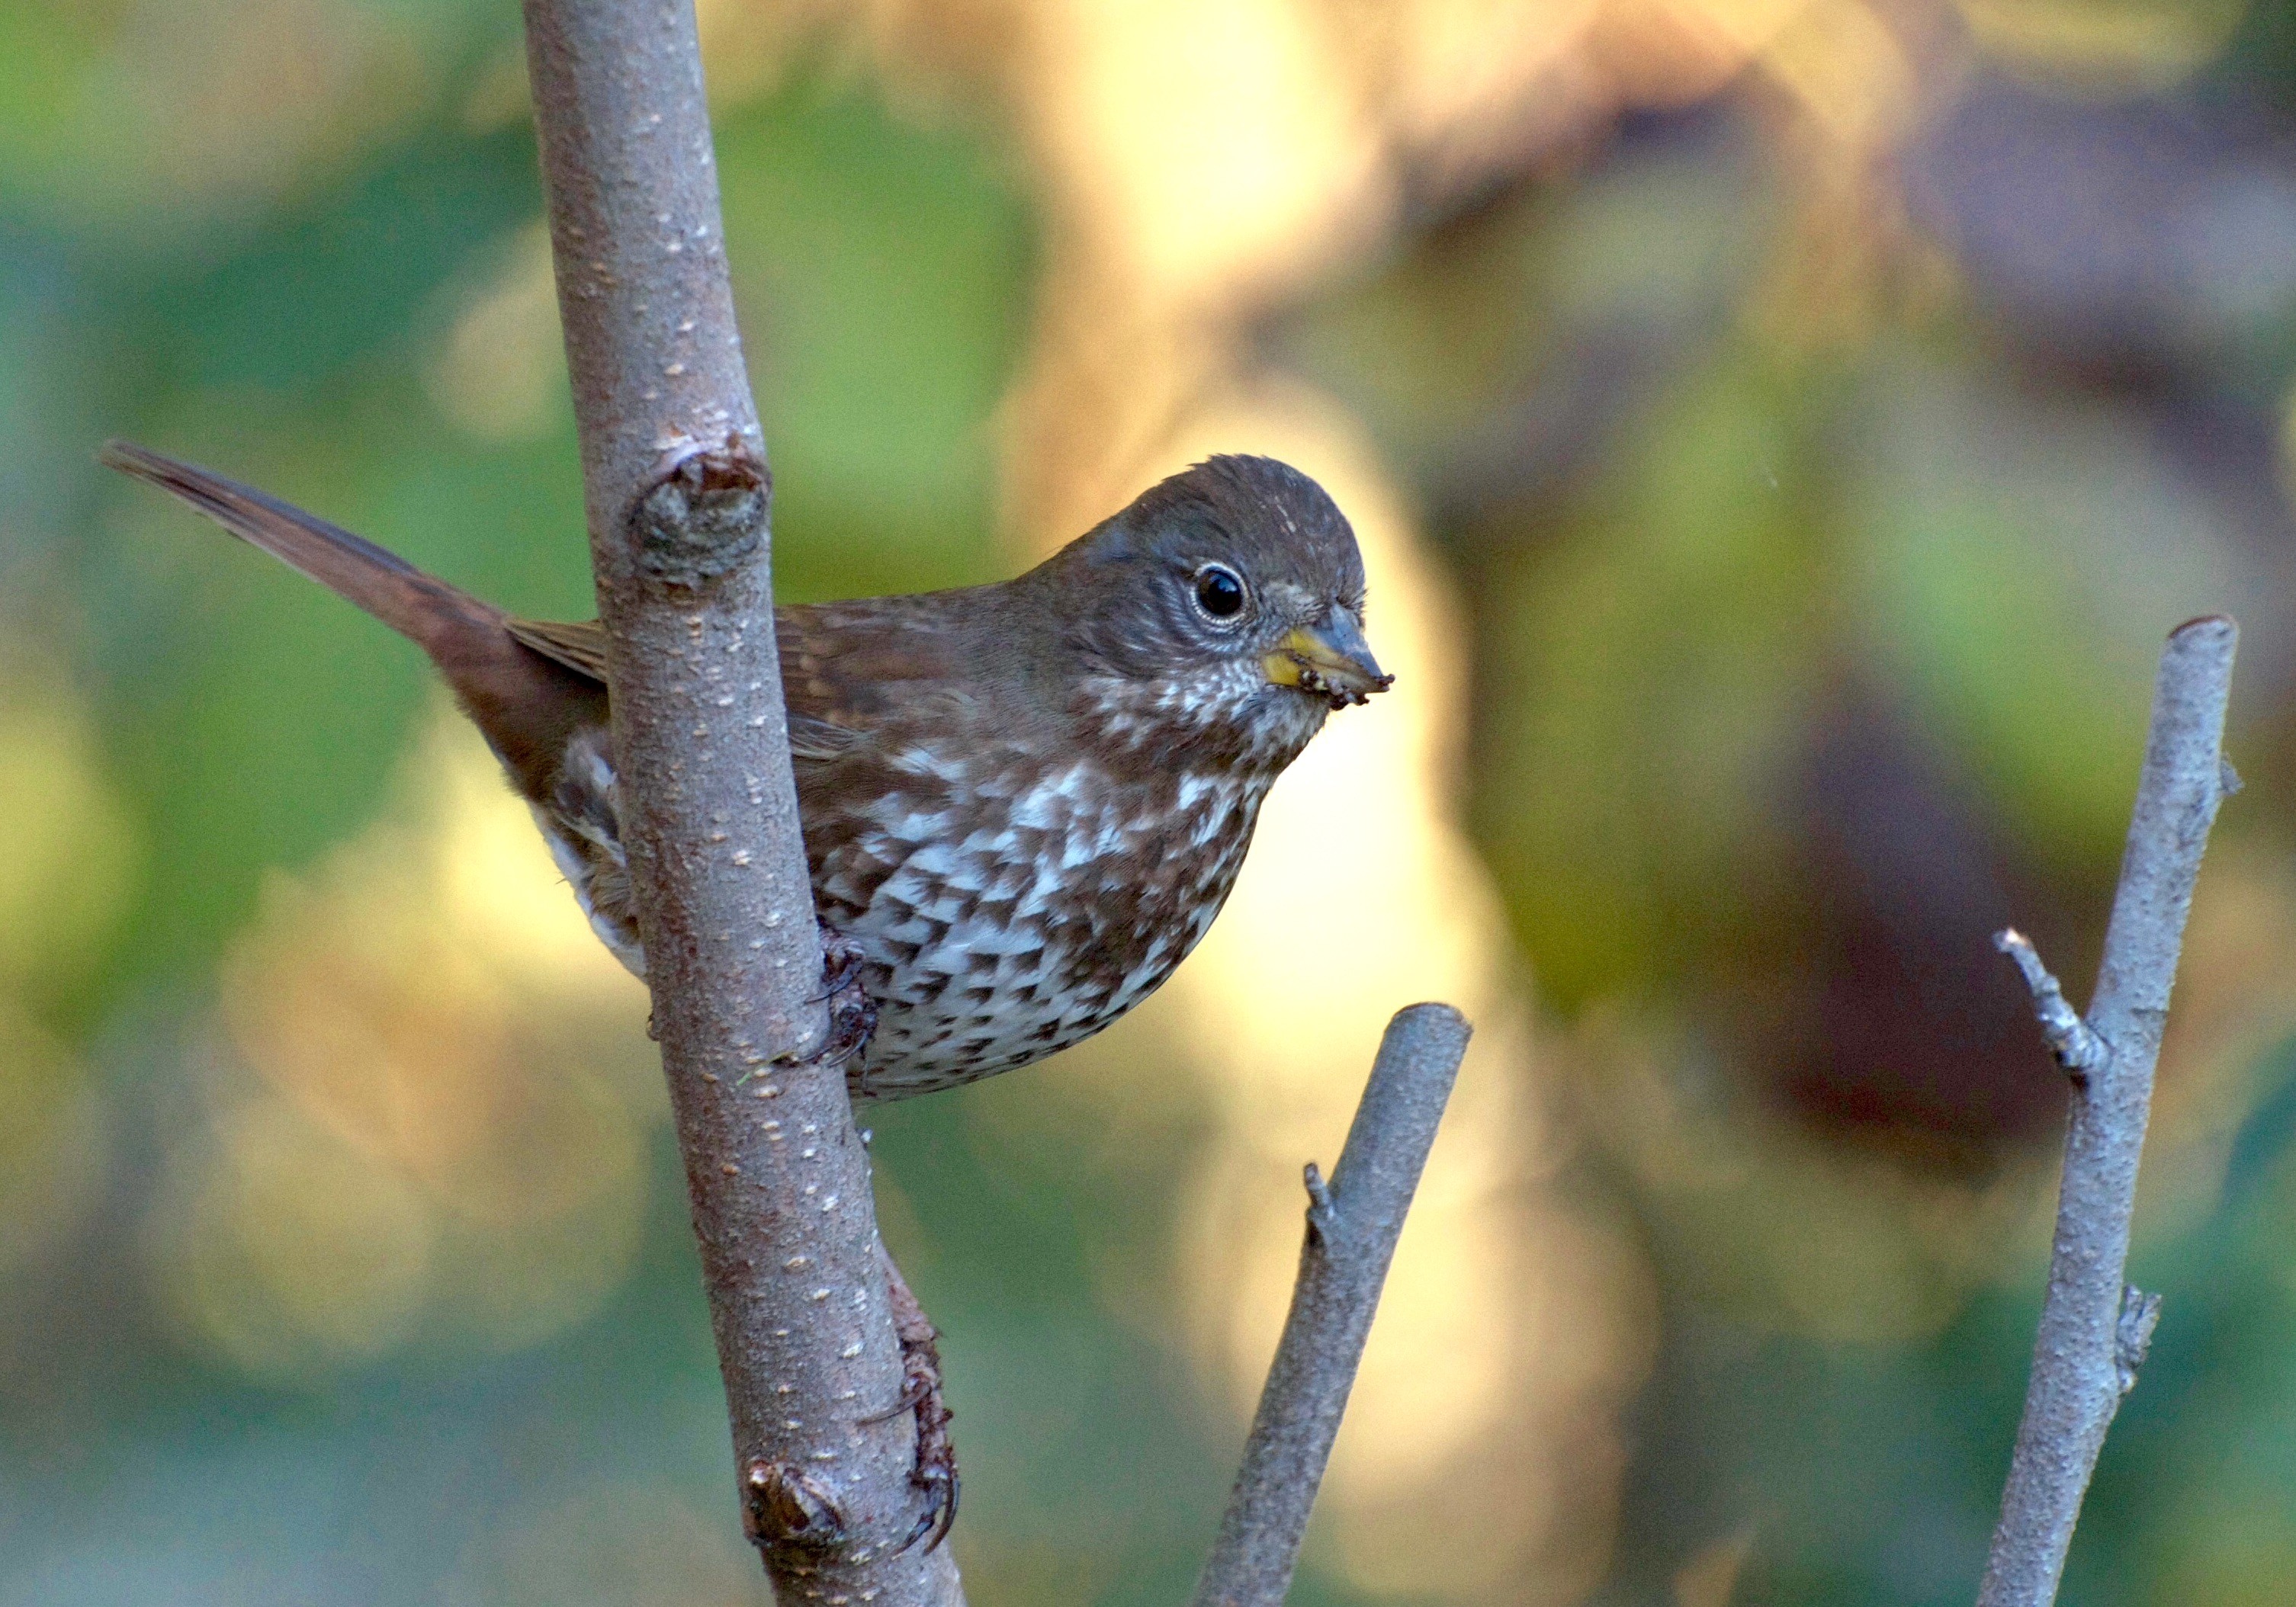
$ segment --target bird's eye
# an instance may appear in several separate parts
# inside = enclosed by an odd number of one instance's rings
[[[1233,570],[1222,565],[1211,564],[1201,569],[1195,577],[1194,597],[1198,607],[1210,618],[1218,620],[1232,619],[1244,609],[1246,595],[1243,581]]]

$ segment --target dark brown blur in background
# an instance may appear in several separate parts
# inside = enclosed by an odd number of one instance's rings
[[[2046,1240],[2062,1094],[1991,931],[2014,919],[2084,995],[2117,863],[2159,642],[2184,617],[2224,608],[2245,625],[2231,750],[2247,776],[2205,871],[2162,1072],[2134,1275],[2168,1300],[2153,1358],[2106,1452],[2064,1598],[2085,1607],[2284,1602],[2296,1571],[2296,3],[2236,0],[977,0],[851,6],[702,0],[732,257],[778,480],[776,578],[792,599],[923,588],[1004,575],[1196,456],[1266,451],[1322,477],[1357,521],[1372,570],[1371,635],[1399,688],[1334,725],[1277,791],[1242,888],[1200,955],[1136,1019],[1046,1067],[873,1115],[887,1233],[948,1337],[973,1600],[999,1606],[1179,1600],[1208,1540],[1297,1254],[1300,1162],[1332,1156],[1386,1013],[1439,996],[1482,1028],[1389,1291],[1297,1602],[1940,1604],[1970,1599],[2016,1417]],[[650,1607],[761,1600],[733,1516],[721,1404],[641,993],[593,943],[513,799],[405,643],[90,460],[123,433],[275,489],[527,614],[588,611],[580,500],[513,7],[461,0],[7,0],[0,5],[0,1607],[213,1603]]]

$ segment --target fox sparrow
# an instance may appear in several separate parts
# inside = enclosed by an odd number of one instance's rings
[[[1219,455],[1166,480],[1033,570],[1003,583],[937,593],[778,608],[776,624],[801,822],[817,907],[875,1013],[875,1029],[848,1067],[856,1095],[894,1099],[962,1084],[1037,1061],[1102,1029],[1157,988],[1205,933],[1233,886],[1267,791],[1335,709],[1388,686],[1363,637],[1364,570],[1349,522],[1316,481],[1272,459]],[[384,549],[264,494],[143,448],[114,442],[104,461],[173,493],[423,646],[504,766],[602,940],[636,974],[645,972],[620,839],[603,632],[597,625],[521,621],[413,568]]]

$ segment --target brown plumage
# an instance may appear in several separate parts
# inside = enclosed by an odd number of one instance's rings
[[[849,1073],[857,1094],[898,1098],[1025,1065],[1099,1030],[1158,987],[1206,931],[1233,885],[1267,790],[1334,709],[1387,685],[1362,638],[1363,569],[1349,523],[1312,480],[1269,459],[1219,456],[1164,481],[1037,567],[1007,582],[948,592],[778,608],[776,622],[803,831],[821,917],[855,947],[878,1027]],[[644,971],[620,845],[601,627],[519,620],[414,569],[380,547],[267,496],[137,447],[114,443],[104,461],[171,492],[413,639],[430,654],[526,799],[600,937],[636,973]]]

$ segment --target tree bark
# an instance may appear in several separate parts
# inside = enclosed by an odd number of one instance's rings
[[[913,1482],[915,1421],[898,1409],[904,1374],[879,1253],[867,1154],[854,1127],[840,1065],[807,1059],[825,1041],[823,967],[791,768],[770,596],[770,478],[734,319],[691,0],[526,0],[529,57],[610,674],[621,814],[650,986],[729,1408],[743,1519],[779,1599],[914,1603],[962,1600],[947,1549],[900,1546],[923,1507]]]

